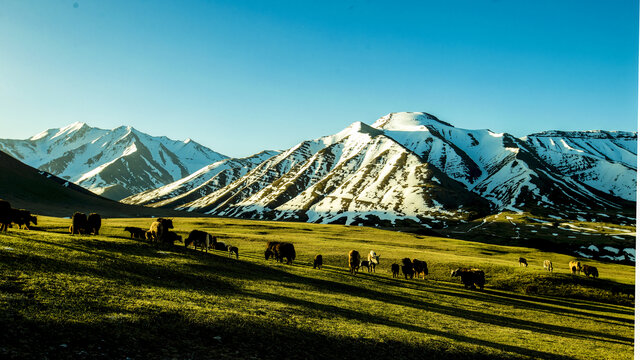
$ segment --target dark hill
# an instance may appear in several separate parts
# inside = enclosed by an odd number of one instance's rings
[[[3,152],[0,152],[0,198],[9,201],[14,208],[22,208],[27,209],[37,214],[62,217],[70,216],[76,211],[81,211],[87,213],[96,212],[105,217],[139,217],[162,216],[189,216],[188,213],[123,204],[97,195],[79,186],[51,174],[31,167]]]

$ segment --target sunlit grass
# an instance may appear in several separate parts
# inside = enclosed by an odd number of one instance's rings
[[[39,231],[12,230],[0,236],[0,322],[5,331],[0,339],[0,355],[5,357],[228,358],[354,358],[362,355],[364,348],[374,348],[379,357],[485,358],[627,359],[633,355],[633,299],[610,291],[616,287],[629,289],[634,280],[634,267],[599,262],[600,280],[570,275],[566,265],[572,257],[525,248],[493,245],[357,227],[200,218],[174,220],[176,231],[185,237],[194,228],[211,232],[220,240],[240,247],[240,260],[229,258],[225,252],[200,253],[176,243],[173,248],[154,248],[145,242],[129,239],[124,226],[148,227],[152,219],[104,219],[101,236],[72,236],[65,233],[70,219],[39,217]],[[430,273],[427,280],[391,279],[390,264],[406,257],[427,260]],[[376,273],[350,276],[346,268],[348,250],[355,249],[365,255],[374,249],[382,258]],[[467,291],[448,272],[458,266],[480,267],[488,274],[486,291]],[[263,259],[265,243],[270,240],[293,241],[298,256],[292,267]],[[325,266],[321,271],[310,268],[314,255],[323,254]],[[542,270],[542,259],[552,259],[557,269],[552,275]],[[529,268],[518,268],[518,256],[529,259]],[[283,339],[292,344],[283,348]]]

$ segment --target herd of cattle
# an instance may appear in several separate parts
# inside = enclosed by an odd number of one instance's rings
[[[27,229],[29,229],[30,223],[37,225],[37,217],[32,215],[31,215],[30,211],[22,209],[16,209],[12,208],[9,202],[4,200],[0,200],[0,231],[6,231],[12,224],[16,224],[21,229],[23,226]]]
[[[147,240],[156,245],[173,245],[176,241],[184,244],[186,248],[192,245],[196,250],[199,248],[204,251],[213,250],[227,251],[229,256],[239,257],[238,247],[226,244],[207,232],[199,230],[192,230],[184,241],[181,236],[172,231],[173,223],[171,219],[159,218],[153,221],[148,230],[137,227],[125,227],[124,231],[129,232],[131,238]],[[27,210],[21,209],[12,209],[8,201],[0,200],[0,231],[5,231],[13,224],[29,229],[30,222],[37,226],[37,218]],[[94,213],[87,215],[77,211],[72,217],[72,223],[69,228],[70,234],[89,234],[98,235],[101,225],[101,215]],[[401,270],[406,280],[421,276],[424,280],[429,273],[426,261],[416,259],[404,258],[400,264],[394,263],[390,266],[393,278],[398,278]],[[296,257],[295,247],[292,243],[269,241],[264,253],[266,261],[272,258],[280,262],[286,260],[286,264],[292,264]],[[376,266],[380,265],[380,257],[372,249],[367,256],[367,260],[363,260],[358,250],[351,250],[348,254],[348,265],[351,274],[355,275],[361,269],[365,269],[369,272],[375,272]],[[468,289],[483,288],[485,284],[485,274],[483,270],[475,268],[458,268],[451,271],[451,277],[460,277],[463,284]],[[583,265],[578,261],[571,261],[568,266],[573,275],[583,272],[587,276],[599,277],[598,269],[594,266]],[[316,255],[313,262],[313,269],[321,269],[323,262],[323,255]],[[553,263],[549,260],[543,260],[543,269],[553,272]],[[521,257],[518,261],[520,266],[528,267],[527,260]]]

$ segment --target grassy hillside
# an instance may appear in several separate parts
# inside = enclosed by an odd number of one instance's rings
[[[163,216],[179,215],[187,217],[191,214],[164,209],[151,209],[146,207],[123,204],[97,195],[75,184],[53,175],[29,166],[0,151],[0,198],[9,201],[14,208],[24,208],[42,214],[65,217],[70,216],[76,211],[81,211],[86,213],[95,212],[108,216],[117,217]]]
[[[179,246],[157,249],[144,242],[128,239],[123,226],[147,227],[152,219],[106,219],[100,236],[71,236],[64,233],[71,220],[39,217],[39,231],[12,230],[0,236],[0,323],[0,356],[7,358],[176,358],[180,359],[237,358],[292,358],[321,359],[373,357],[382,358],[486,359],[529,358],[570,359],[627,359],[633,356],[634,299],[624,293],[633,291],[634,266],[586,261],[601,270],[599,280],[570,275],[566,264],[572,257],[531,249],[470,242],[356,227],[201,218],[175,218],[176,231],[184,235],[194,228],[213,232],[220,240],[240,247],[240,260],[228,258],[224,252],[201,253]],[[348,275],[345,255],[353,248],[365,254],[372,249],[381,255],[381,265],[375,274]],[[427,280],[392,279],[389,265],[404,257],[419,258],[430,264]],[[449,278],[449,270],[460,265],[484,268],[488,283],[484,291],[465,290],[458,279]],[[263,251],[267,240],[293,241],[298,255],[293,266],[264,260]],[[314,255],[323,254],[326,266],[320,271],[310,268]],[[551,259],[557,269],[552,275],[542,270],[542,260]],[[529,259],[529,268],[518,268],[518,256]]]

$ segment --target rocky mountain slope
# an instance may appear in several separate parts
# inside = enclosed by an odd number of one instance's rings
[[[130,127],[121,126],[112,130],[93,128],[83,123],[74,123],[59,129],[50,129],[25,140],[0,139],[0,150],[31,166],[58,176],[108,198],[119,200],[127,196],[168,184],[185,177],[207,165],[228,158],[191,140],[177,141],[162,137],[153,137]]]
[[[164,186],[139,193],[126,198],[120,201],[125,203],[151,206],[156,207],[174,208],[207,195],[229,184],[245,175],[252,169],[267,159],[279,153],[276,151],[264,151],[249,157],[243,158],[230,158],[218,161],[212,164],[208,165],[188,176],[179,180]]]
[[[568,218],[594,213],[633,207],[636,185],[635,151],[637,140],[637,133],[600,131],[567,133],[551,132],[536,134],[520,139],[508,134],[482,130],[459,129],[426,113],[392,113],[379,119],[371,125],[356,122],[338,134],[304,142],[265,161],[235,181],[221,183],[217,191],[213,185],[205,195],[187,202],[160,198],[162,204],[174,204],[180,209],[217,215],[264,219],[282,219],[329,223],[364,224],[385,224],[418,223],[428,227],[441,227],[452,221],[464,221],[490,213],[506,210],[551,214]]]

